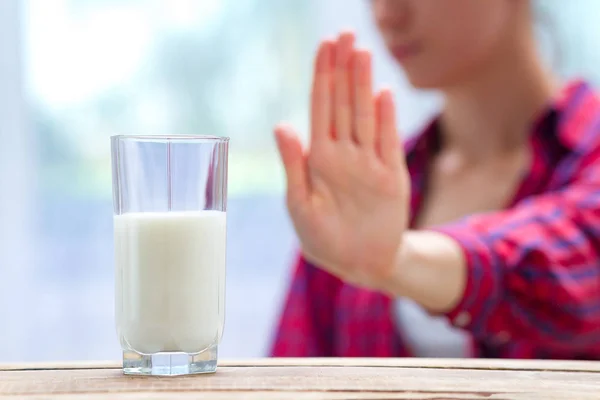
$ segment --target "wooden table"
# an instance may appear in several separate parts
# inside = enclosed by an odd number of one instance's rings
[[[91,363],[0,365],[0,398],[49,399],[197,399],[411,399],[504,399],[577,400],[600,399],[600,362],[551,361],[463,360],[457,359],[264,359],[221,362],[216,374],[179,377],[131,377],[123,375],[117,363]]]

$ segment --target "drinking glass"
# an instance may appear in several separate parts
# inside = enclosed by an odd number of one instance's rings
[[[225,280],[226,262],[226,218],[228,150],[229,139],[225,137],[172,135],[166,136],[138,136],[120,135],[111,137],[114,218],[116,327],[123,353],[123,373],[139,375],[180,375],[215,372],[217,367],[217,355],[224,325]]]

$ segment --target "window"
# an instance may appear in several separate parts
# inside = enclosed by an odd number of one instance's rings
[[[284,182],[271,134],[274,123],[283,118],[302,123],[307,105],[304,96],[308,86],[311,45],[310,22],[311,2],[220,1],[171,0],[165,1],[30,0],[26,11],[27,53],[26,75],[31,98],[32,134],[37,142],[39,183],[36,190],[40,200],[37,210],[39,261],[29,282],[42,297],[31,318],[31,331],[39,332],[34,357],[46,359],[117,358],[120,350],[113,328],[113,277],[112,208],[109,135],[117,133],[134,134],[177,133],[231,136],[228,222],[229,230],[227,322],[222,351],[223,356],[258,355],[265,351],[266,342],[291,255],[293,236],[280,195]]]
[[[399,99],[398,112],[402,130],[413,133],[439,107],[439,98],[434,93],[418,93],[410,88],[383,49],[369,18],[368,2],[358,0],[60,0],[0,0],[0,238],[0,338],[0,361],[34,361],[120,358],[120,351],[114,327],[112,216],[109,135],[120,134],[185,133],[231,136],[228,219],[229,229],[226,320],[221,356],[226,357],[264,356],[286,287],[295,241],[282,198],[284,179],[272,137],[272,126],[281,119],[291,121],[303,133],[307,133],[310,74],[317,39],[346,27],[356,27],[360,43],[375,50],[376,81],[393,85]],[[580,74],[598,83],[599,39],[593,18],[600,10],[597,0],[580,0],[575,6],[552,0],[540,2],[540,9],[552,23],[540,25],[545,48],[560,49],[555,67],[565,76]]]

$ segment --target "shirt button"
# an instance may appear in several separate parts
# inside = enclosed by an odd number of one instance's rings
[[[471,315],[467,312],[460,312],[456,317],[453,322],[456,326],[460,327],[464,327],[469,324],[471,320]]]

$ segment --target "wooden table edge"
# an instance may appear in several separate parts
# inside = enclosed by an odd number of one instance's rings
[[[546,360],[481,359],[424,358],[252,358],[250,359],[223,359],[219,361],[219,368],[252,367],[362,367],[385,368],[421,368],[444,369],[480,369],[503,370],[557,371],[572,372],[595,372],[600,373],[600,361]],[[121,369],[121,363],[117,361],[69,361],[65,362],[0,363],[0,371],[20,371],[86,369]]]

